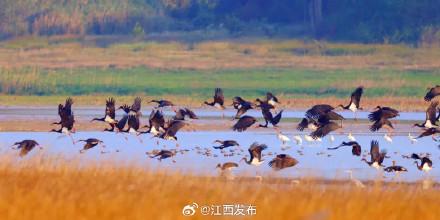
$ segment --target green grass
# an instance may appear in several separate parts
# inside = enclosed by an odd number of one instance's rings
[[[225,91],[225,95],[260,96],[269,91],[289,97],[346,97],[357,85],[363,85],[367,88],[366,95],[373,97],[387,96],[404,97],[424,96],[425,88],[438,82],[440,70],[434,71],[367,70],[331,70],[325,71],[298,69],[280,69],[212,70],[206,71],[184,70],[164,70],[139,67],[126,69],[114,69],[110,68],[104,69],[93,68],[81,69],[68,69],[45,70],[33,68],[25,68],[17,70],[0,69],[0,94],[7,95],[36,95],[40,96],[63,95],[92,95],[97,94],[126,95],[141,95],[156,96],[173,95],[197,97],[211,97],[214,87],[222,87]]]

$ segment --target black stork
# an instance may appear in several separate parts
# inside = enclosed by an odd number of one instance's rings
[[[271,123],[275,128],[280,121],[282,116],[283,110],[282,110],[274,117],[270,110],[270,107],[267,105],[261,103],[256,107],[260,107],[262,112],[263,117],[265,121],[265,125],[261,125],[260,123],[259,127],[263,127],[267,128],[268,127],[268,123]]]
[[[262,161],[262,151],[266,149],[267,149],[267,145],[263,144],[260,144],[256,142],[254,142],[250,147],[248,150],[250,155],[250,159],[248,161],[245,156],[244,158],[243,158],[239,161],[244,161],[248,164],[250,165],[257,166],[261,165],[264,161],[263,159]]]
[[[271,92],[267,92],[266,95],[266,102],[271,105],[275,107],[280,104],[280,103],[277,97],[272,94]]]
[[[244,131],[254,124],[257,120],[254,117],[245,115],[246,116],[242,116],[233,126],[233,131],[243,132]]]
[[[222,149],[234,146],[239,146],[239,143],[237,141],[233,140],[223,140],[225,141],[219,140],[215,140],[214,143],[217,143],[221,145],[217,146],[213,146],[214,149]]]
[[[254,107],[253,103],[249,102],[245,100],[240,97],[234,97],[233,101],[233,105],[236,110],[237,108],[237,112],[234,118],[234,119],[238,119],[243,115],[249,110],[254,108]]]
[[[176,115],[172,118],[175,120],[185,120],[185,118],[186,116],[190,118],[191,119],[198,119],[197,115],[191,110],[188,108],[180,108],[177,110],[175,110]]]
[[[435,87],[429,88],[427,89],[428,91],[424,98],[425,101],[430,101],[437,96],[440,95],[440,85],[436,85]]]
[[[417,154],[413,153],[411,156],[411,158],[416,160],[414,163],[415,163],[418,169],[425,172],[429,172],[432,168],[433,163],[432,162],[428,157],[421,157]],[[419,165],[417,160],[421,160],[421,164]]]
[[[113,97],[112,97],[106,100],[106,106],[105,113],[104,117],[100,118],[95,118],[91,120],[94,121],[100,121],[108,123],[111,127],[110,129],[106,128],[105,129],[104,131],[114,131],[115,126],[118,122],[115,118],[115,101]]]
[[[352,155],[359,156],[360,156],[362,151],[361,146],[358,142],[354,141],[349,141],[351,142],[342,142],[339,146],[332,148],[326,148],[329,150],[334,150],[344,146],[351,146],[352,148]]]
[[[389,107],[385,107],[377,106],[375,111],[371,112],[368,116],[369,120],[374,123],[370,126],[370,131],[374,132],[377,131],[383,127],[387,128],[389,130],[393,130],[393,126],[390,120],[389,119],[399,116],[399,112],[398,111],[394,109]]]
[[[103,141],[100,140],[95,138],[87,138],[89,139],[83,139],[78,141],[81,142],[85,142],[85,143],[83,147],[84,148],[80,150],[80,153],[82,153],[98,145],[99,144],[103,144]],[[103,147],[105,146],[103,145],[102,145]],[[102,151],[101,153],[103,153]]]
[[[158,152],[152,156],[149,157],[152,158],[156,158],[160,161],[164,159],[170,158],[175,156],[177,153],[177,151],[175,150],[162,150]],[[175,162],[174,160],[173,162]]]
[[[306,128],[310,129],[312,131],[316,131],[319,125],[314,119],[308,118],[306,117],[302,119],[297,126],[297,130],[302,131]]]
[[[424,123],[420,124],[416,123],[413,125],[422,128],[429,128],[438,127],[437,123],[436,125],[437,119],[436,115],[437,113],[437,107],[439,103],[438,101],[432,101],[426,111],[426,115]]]
[[[224,104],[224,97],[223,90],[220,88],[216,88],[215,91],[215,93],[213,97],[213,101],[211,102],[205,101],[204,104],[211,106],[212,106],[218,109],[223,110],[225,109]]]
[[[392,163],[394,165],[384,168],[384,171],[389,172],[393,172],[397,173],[406,172],[408,171],[405,167],[397,165],[396,166],[396,161],[393,160]]]
[[[364,88],[361,86],[357,88],[352,92],[351,97],[349,104],[345,106],[341,104],[341,105],[337,106],[340,107],[343,109],[347,110],[351,110],[355,115],[355,120],[357,120],[356,113],[358,110],[362,110],[362,107],[360,107],[360,103],[361,97],[363,93]]]
[[[22,140],[24,141],[16,142],[12,145],[13,149],[17,149],[21,150],[20,151],[19,156],[22,157],[26,155],[33,149],[37,146],[41,146],[34,140]],[[15,148],[14,147],[14,146],[18,146]]]
[[[299,163],[298,162],[295,158],[294,158],[289,155],[285,154],[278,154],[276,157],[269,162],[269,165],[272,169],[277,171],[282,169],[292,167]]]
[[[60,122],[56,122],[52,124],[57,124],[61,125],[61,128],[57,130],[52,128],[51,132],[63,133],[71,137],[71,132],[74,131],[74,122],[75,124],[74,116],[72,110],[73,101],[70,97],[66,99],[64,106],[61,104],[59,104],[58,109],[58,113],[60,117]],[[74,142],[73,140],[72,138],[72,142]]]
[[[149,125],[143,126],[148,128],[148,130],[141,133],[150,133],[154,136],[159,136],[161,132],[164,132],[165,130],[165,121],[164,116],[161,110],[157,109],[153,109],[150,114],[149,119]]]
[[[148,103],[152,103],[153,102],[158,104],[158,106],[156,107],[160,108],[167,107],[171,107],[175,106],[171,101],[160,99],[162,100],[152,100]]]
[[[159,138],[166,140],[170,140],[177,141],[176,133],[182,128],[187,125],[185,122],[178,120],[173,120],[168,123],[168,126],[165,127],[165,131],[159,134]]]
[[[437,141],[434,136],[435,136],[435,135],[440,133],[440,129],[438,128],[427,128],[429,129],[424,129],[424,131],[417,137],[415,138],[418,139],[424,137],[431,136],[434,141]]]
[[[371,142],[371,146],[370,151],[371,159],[372,160],[368,161],[364,158],[362,158],[362,161],[364,161],[370,166],[374,168],[378,169],[383,166],[382,164],[387,152],[385,150],[379,151],[379,145],[378,141],[374,140],[372,141]]]

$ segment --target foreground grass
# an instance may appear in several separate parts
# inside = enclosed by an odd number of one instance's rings
[[[440,214],[438,197],[440,193],[436,188],[423,190],[419,184],[399,184],[395,183],[383,184],[379,182],[368,183],[365,189],[354,188],[349,182],[322,182],[310,179],[301,179],[297,185],[285,180],[266,179],[261,182],[253,179],[243,178],[228,180],[218,177],[203,177],[166,171],[155,171],[128,165],[116,167],[109,163],[80,165],[79,161],[68,162],[62,159],[41,158],[17,161],[10,158],[3,158],[0,167],[0,212],[3,219],[144,219],[148,218],[161,219],[183,219],[181,212],[183,206],[195,202],[201,205],[250,204],[257,206],[257,214],[251,219],[437,219]],[[197,214],[191,219],[206,219],[203,215]]]

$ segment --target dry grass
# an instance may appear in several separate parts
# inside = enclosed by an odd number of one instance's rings
[[[305,42],[297,40],[285,40],[269,41],[259,40],[235,41],[217,41],[189,44],[177,42],[168,42],[160,43],[154,42],[124,43],[114,44],[106,48],[95,47],[83,42],[68,41],[53,43],[57,40],[49,38],[23,38],[0,43],[0,67],[9,68],[14,68],[30,66],[36,66],[49,69],[59,68],[98,67],[108,68],[109,66],[123,68],[138,66],[146,66],[151,68],[172,69],[195,69],[199,70],[274,67],[288,67],[331,70],[329,69],[375,69],[392,68],[402,70],[412,69],[423,70],[432,70],[440,67],[439,57],[440,53],[437,48],[412,48],[402,45],[375,45],[353,44],[337,44],[322,42]]]
[[[257,206],[257,215],[251,219],[436,219],[440,216],[439,201],[440,192],[435,188],[423,190],[419,184],[405,184],[373,182],[367,184],[367,189],[355,189],[349,182],[339,181],[322,181],[310,179],[301,179],[299,185],[293,184],[287,180],[273,179],[266,179],[261,182],[247,178],[237,178],[233,181],[217,177],[203,177],[166,171],[154,171],[129,165],[117,167],[109,163],[89,164],[85,167],[80,165],[79,159],[69,163],[63,159],[51,159],[36,156],[28,160],[17,160],[13,158],[2,158],[0,166],[0,212],[3,219],[184,219],[181,213],[183,205],[195,202],[201,205],[220,204],[251,204]],[[207,219],[203,215],[197,214],[191,219]]]

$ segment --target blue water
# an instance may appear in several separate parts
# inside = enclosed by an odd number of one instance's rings
[[[178,154],[171,159],[166,159],[161,162],[150,158],[145,153],[154,149],[169,149],[176,148],[176,142],[160,140],[158,146],[156,138],[152,139],[150,135],[144,135],[137,137],[133,135],[98,132],[78,132],[72,135],[75,140],[93,137],[104,140],[105,148],[95,147],[80,155],[79,151],[82,147],[82,143],[73,144],[70,138],[64,135],[44,132],[0,132],[0,153],[18,157],[18,152],[9,147],[12,143],[25,139],[34,139],[42,145],[43,149],[35,149],[23,158],[17,161],[17,163],[40,155],[45,156],[59,156],[67,160],[79,158],[85,165],[89,161],[111,161],[117,164],[132,164],[157,169],[164,168],[173,169],[184,172],[198,173],[206,175],[217,175],[216,164],[227,162],[238,162],[243,156],[248,154],[247,149],[254,141],[267,144],[268,148],[264,153],[272,152],[274,156],[264,155],[265,163],[258,167],[251,166],[240,161],[239,168],[233,171],[234,175],[254,175],[284,177],[314,176],[318,178],[333,179],[348,178],[348,174],[343,171],[349,169],[353,170],[355,177],[362,180],[375,179],[381,176],[385,176],[385,180],[392,180],[396,175],[378,171],[361,161],[361,157],[352,156],[350,147],[344,147],[337,150],[327,150],[327,147],[335,146],[343,141],[347,141],[346,135],[334,135],[335,139],[334,143],[330,142],[329,138],[324,138],[322,143],[307,143],[304,139],[302,145],[298,146],[293,142],[287,143],[291,148],[282,151],[281,144],[272,129],[264,132],[245,132],[241,133],[233,132],[181,132],[177,134],[179,146],[177,149],[186,149],[191,150],[183,155]],[[370,151],[370,141],[374,139],[379,141],[381,149],[386,149],[390,158],[385,159],[384,165],[389,167],[394,159],[400,165],[406,167],[410,172],[400,174],[399,180],[406,181],[415,181],[427,178],[431,178],[437,181],[440,180],[440,168],[437,168],[437,163],[440,156],[440,151],[437,146],[439,143],[433,141],[430,137],[424,138],[412,145],[407,136],[394,136],[392,143],[386,142],[382,135],[363,134],[355,137],[361,145],[364,152]],[[296,158],[300,162],[297,166],[276,172],[271,170],[267,163],[279,153],[286,153]],[[215,139],[233,139],[238,141],[241,146],[234,151],[244,150],[243,154],[225,157],[220,151],[212,148]],[[413,153],[427,153],[431,153],[430,157],[434,164],[433,170],[428,174],[418,171],[412,159],[405,159],[400,155],[409,155]],[[195,147],[212,149],[212,155],[208,157],[196,153]],[[285,132],[293,141],[293,134],[299,134],[303,137],[304,133],[292,132]],[[303,155],[298,154],[298,150],[302,151]],[[101,155],[101,151],[108,152]],[[229,148],[224,150],[229,153]],[[367,161],[371,157],[367,155]],[[213,157],[214,153],[218,157]]]

